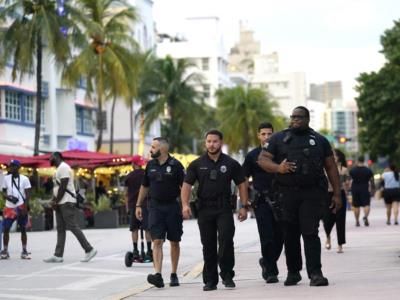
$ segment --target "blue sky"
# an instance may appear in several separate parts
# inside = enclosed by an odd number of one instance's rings
[[[262,43],[262,51],[266,53],[274,51],[279,51],[282,72],[302,71],[306,73],[307,83],[317,83],[329,80],[342,80],[344,87],[344,96],[349,99],[355,96],[353,88],[355,84],[354,78],[361,72],[367,72],[378,69],[384,63],[384,59],[379,52],[381,48],[379,40],[384,30],[393,26],[393,20],[400,20],[400,0],[395,0],[154,0],[154,15],[158,30],[162,32],[177,33],[181,31],[183,21],[186,17],[201,16],[220,16],[227,51],[238,38],[239,20],[246,21],[249,27],[255,31],[255,35]]]

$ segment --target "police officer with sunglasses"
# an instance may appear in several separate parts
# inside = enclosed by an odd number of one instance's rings
[[[288,275],[284,283],[285,286],[296,285],[302,278],[300,274],[302,263],[300,237],[303,237],[307,273],[310,280],[310,286],[328,286],[328,279],[323,276],[321,268],[321,245],[318,233],[319,222],[323,214],[328,195],[328,188],[325,171],[333,188],[333,198],[330,206],[333,212],[341,208],[339,176],[331,147],[327,139],[313,130],[309,127],[310,117],[309,109],[300,105],[292,111],[290,128],[272,135],[267,147],[261,152],[258,163],[266,171],[275,173],[277,185],[276,201],[280,204]]]

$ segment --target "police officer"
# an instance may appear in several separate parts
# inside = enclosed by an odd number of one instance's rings
[[[188,167],[181,194],[182,202],[182,210],[184,218],[189,218],[191,214],[189,203],[192,187],[197,180],[199,184],[197,193],[198,215],[198,222],[203,248],[204,267],[203,270],[204,291],[209,291],[217,289],[218,279],[218,263],[220,268],[220,275],[226,288],[234,288],[235,284],[233,280],[234,274],[234,249],[233,240],[235,229],[232,211],[231,196],[231,185],[232,179],[238,187],[240,198],[243,206],[239,211],[239,220],[243,221],[247,218],[248,202],[248,193],[244,175],[240,164],[229,156],[221,152],[221,148],[223,143],[223,134],[217,130],[211,130],[206,133],[205,142],[207,153],[192,162]],[[217,250],[217,244],[220,246]]]
[[[259,164],[266,171],[276,173],[278,196],[277,202],[281,204],[282,221],[288,276],[284,283],[286,286],[295,285],[301,280],[300,271],[302,267],[300,236],[303,237],[307,271],[311,286],[328,286],[328,280],[323,275],[321,269],[321,244],[318,235],[319,222],[324,210],[324,204],[327,199],[327,182],[324,174],[325,170],[332,185],[334,193],[330,207],[334,212],[341,207],[339,180],[339,176],[330,145],[326,138],[309,128],[310,115],[307,107],[299,106],[294,109],[291,116],[291,123],[289,128],[272,136],[266,149],[260,153]]]
[[[260,258],[259,263],[262,269],[262,277],[269,283],[274,283],[278,282],[278,272],[277,262],[283,249],[283,239],[280,225],[274,216],[271,205],[271,199],[273,194],[272,189],[272,182],[274,178],[274,174],[264,171],[257,163],[259,155],[273,133],[273,127],[271,123],[261,123],[258,128],[257,136],[260,142],[260,146],[250,151],[246,156],[243,164],[243,168],[246,178],[252,177],[254,192],[254,200],[252,204],[255,214],[260,238],[262,258]]]
[[[145,171],[136,206],[136,216],[139,220],[143,220],[143,215],[142,206],[148,193],[150,197],[149,206],[149,217],[148,224],[153,242],[153,259],[155,274],[148,274],[147,281],[151,284],[159,288],[164,287],[164,281],[161,274],[162,269],[163,245],[166,237],[170,241],[172,270],[170,278],[170,286],[179,286],[179,281],[176,273],[179,259],[180,249],[179,243],[183,234],[182,225],[183,221],[179,201],[179,197],[184,175],[184,168],[180,162],[168,154],[169,146],[168,142],[164,137],[153,138],[150,151],[152,159],[147,165]]]

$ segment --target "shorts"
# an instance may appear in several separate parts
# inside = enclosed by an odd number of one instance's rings
[[[180,206],[178,202],[175,202],[170,204],[156,205],[150,205],[149,210],[149,229],[153,240],[159,239],[162,240],[168,239],[168,240],[173,242],[177,242],[181,241],[181,237],[183,233],[183,219]]]
[[[400,201],[400,188],[387,188],[389,189],[384,189],[382,195],[386,204],[390,204],[397,201],[397,202]]]
[[[142,215],[143,219],[141,221],[136,218],[135,212],[135,208],[132,208],[130,211],[130,225],[129,230],[131,231],[135,231],[139,229],[148,230],[148,211],[147,207],[142,207]]]
[[[370,204],[371,199],[370,192],[369,193],[368,189],[352,189],[351,194],[352,192],[352,206],[357,208],[360,207],[369,206]]]
[[[28,222],[28,215],[26,211],[25,206],[24,204],[23,204],[15,208],[4,207],[3,212],[3,230],[9,230],[11,227],[14,221],[17,220],[17,224],[18,224],[20,228],[26,228],[26,226]]]

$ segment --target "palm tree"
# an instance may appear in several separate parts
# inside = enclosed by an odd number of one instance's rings
[[[98,116],[97,120],[98,134],[96,149],[99,151],[102,145],[104,120],[102,116],[103,106],[108,91],[112,97],[118,96],[121,97],[129,97],[130,93],[129,87],[130,73],[129,66],[131,66],[132,60],[132,54],[136,47],[136,43],[133,38],[133,25],[137,18],[136,10],[124,0],[80,0],[75,3],[74,9],[69,12],[71,16],[77,24],[77,28],[82,31],[85,37],[77,46],[79,51],[68,64],[64,70],[63,76],[70,85],[74,85],[77,80],[82,76],[86,77],[88,84],[88,91],[89,95],[95,96],[98,104]]]
[[[193,86],[197,84],[201,84],[202,79],[199,74],[190,71],[193,66],[187,59],[181,59],[175,60],[168,56],[165,58],[156,60],[152,69],[147,73],[142,82],[139,93],[142,107],[138,114],[144,113],[145,117],[145,125],[147,129],[155,120],[161,118],[162,134],[168,137],[173,151],[190,152],[192,147],[192,140],[193,134],[199,130],[199,121],[204,113],[203,103],[201,99],[201,95]]]
[[[240,86],[232,88],[226,88],[218,90],[216,94],[218,99],[217,104],[217,120],[221,123],[219,127],[224,134],[224,139],[231,151],[236,152],[240,150],[246,153],[249,147],[258,143],[256,129],[261,122],[266,121],[275,122],[272,110],[275,104],[269,100],[268,95],[261,89]]]
[[[6,24],[10,19],[11,22],[7,29],[1,33],[0,39],[3,49],[3,59],[7,61],[10,57],[13,61],[12,74],[12,80],[15,81],[18,73],[21,80],[24,76],[34,72],[36,76],[36,109],[34,143],[34,155],[39,155],[39,146],[41,119],[42,99],[42,62],[44,52],[54,59],[57,64],[59,65],[66,61],[69,55],[69,48],[67,38],[60,29],[69,27],[71,24],[67,18],[57,10],[57,2],[53,0],[10,0],[5,2],[5,6],[0,13],[0,20]],[[70,7],[65,3],[65,10]]]

